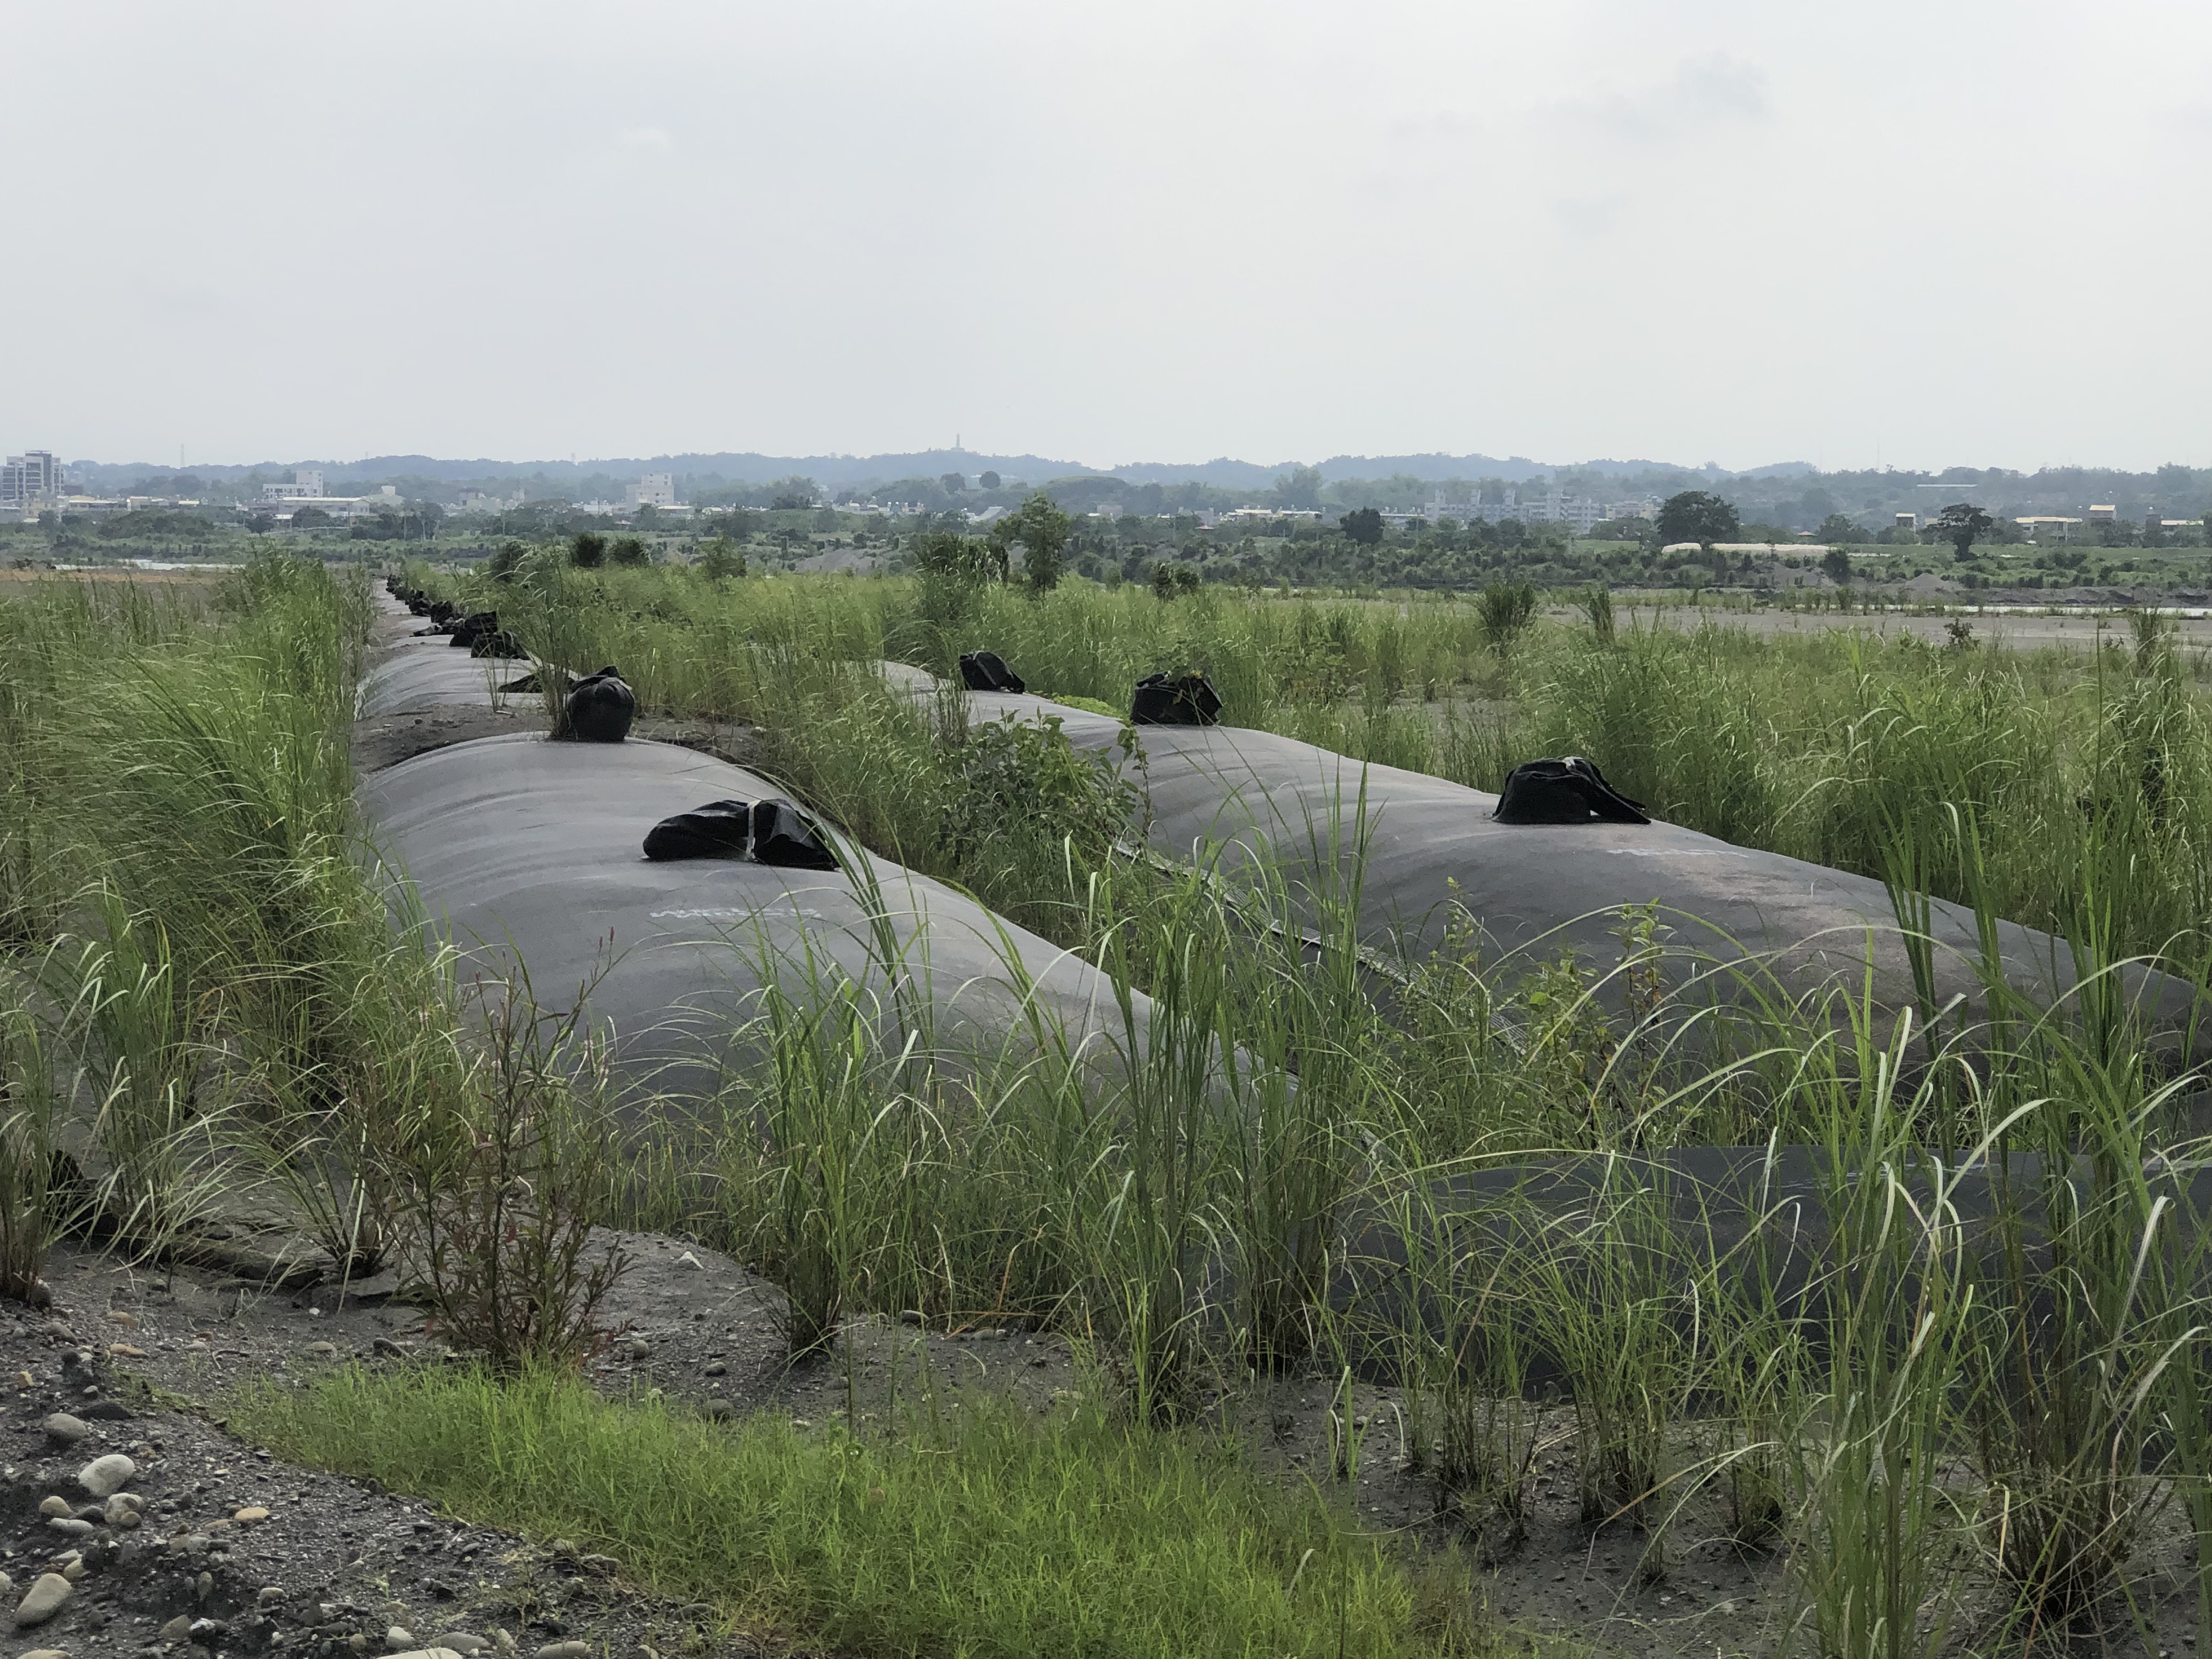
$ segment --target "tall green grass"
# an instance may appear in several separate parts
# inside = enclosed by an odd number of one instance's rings
[[[220,584],[187,590],[62,580],[25,585],[0,606],[0,703],[8,708],[0,779],[0,919],[9,951],[0,972],[45,1030],[51,1079],[76,1067],[68,1149],[98,1189],[107,1222],[143,1243],[172,1236],[224,1193],[269,1180],[321,1216],[315,1231],[379,1255],[391,1219],[360,1176],[364,1150],[408,1112],[453,1031],[448,988],[420,935],[392,932],[387,899],[365,873],[351,790],[351,689],[370,617],[365,574],[276,555],[258,558]]]

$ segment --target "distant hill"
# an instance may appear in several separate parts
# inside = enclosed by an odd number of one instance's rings
[[[552,487],[612,479],[625,482],[653,471],[727,485],[761,485],[798,474],[834,489],[958,471],[970,476],[986,470],[1031,483],[1079,477],[1114,477],[1135,484],[1199,483],[1231,490],[1266,490],[1301,461],[1257,464],[1224,456],[1200,463],[1138,462],[1103,468],[1031,454],[989,454],[956,448],[894,453],[772,456],[754,453],[686,453],[642,457],[514,461],[489,458],[445,459],[419,454],[382,455],[350,460],[305,459],[232,465],[195,464],[184,470],[200,478],[228,483],[254,476],[274,480],[300,467],[319,470],[328,486],[373,485],[404,480],[449,484],[523,480]],[[1620,476],[1698,472],[1712,477],[1795,477],[1814,470],[1805,462],[1782,463],[1740,474],[1643,460],[1548,464],[1525,458],[1432,453],[1411,455],[1332,456],[1318,463],[1325,481],[1400,476],[1432,483],[1494,477],[1522,481],[1569,471]],[[155,463],[71,462],[92,484],[106,488],[174,471]]]

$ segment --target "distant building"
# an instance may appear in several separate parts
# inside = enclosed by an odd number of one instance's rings
[[[256,504],[256,510],[280,508],[271,515],[278,524],[289,525],[296,511],[313,507],[337,520],[351,520],[402,506],[406,500],[393,485],[383,485],[374,496],[334,496],[320,494],[321,474],[304,471],[297,474],[295,483],[264,485],[261,501]],[[300,493],[313,485],[318,493]]]
[[[1432,524],[1449,517],[1464,524],[1517,515],[1515,507],[1515,494],[1510,489],[1505,492],[1503,503],[1484,503],[1478,501],[1449,501],[1439,489],[1432,496],[1426,509],[1426,516]]]
[[[58,501],[64,487],[64,470],[58,458],[50,452],[35,451],[8,457],[0,466],[0,508],[24,512],[40,503]]]
[[[1520,502],[1516,490],[1508,488],[1499,501],[1448,501],[1440,490],[1433,495],[1424,514],[1432,524],[1448,516],[1465,524],[1476,521],[1497,522],[1511,517],[1525,523],[1555,522],[1570,524],[1577,533],[1586,534],[1595,524],[1611,514],[1606,504],[1594,499],[1569,496],[1558,490],[1548,491],[1542,499]]]
[[[653,506],[656,507],[672,507],[676,503],[672,473],[667,472],[648,472],[641,477],[635,489],[635,504],[638,506]]]
[[[324,498],[324,477],[319,470],[295,470],[293,483],[263,485],[262,499],[266,501],[305,501]]]
[[[1605,510],[1605,518],[1611,520],[1655,519],[1660,504],[1656,498],[1646,498],[1640,501],[1609,504]]]
[[[2091,524],[2108,524],[2117,521],[2117,507],[2115,504],[2091,504],[2087,509],[2087,518]]]
[[[2014,521],[2031,540],[2039,540],[2047,534],[2056,532],[2062,541],[2069,539],[2071,529],[2083,522],[2080,518],[2057,515],[2028,515],[2017,518]]]
[[[1607,509],[1602,502],[1592,498],[1570,497],[1557,490],[1546,494],[1542,520],[1570,524],[1577,534],[1586,534],[1599,522],[1607,516]]]
[[[1919,519],[1917,513],[1901,512],[1894,514],[1894,526],[1897,530],[1917,532],[1919,527]]]

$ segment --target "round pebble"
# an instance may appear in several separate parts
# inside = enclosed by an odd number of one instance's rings
[[[27,1627],[46,1622],[55,1614],[74,1593],[74,1586],[70,1580],[55,1572],[40,1575],[16,1608],[15,1621],[18,1627]]]
[[[69,1413],[56,1413],[45,1419],[42,1427],[49,1439],[61,1444],[72,1444],[85,1438],[89,1431],[86,1422]]]
[[[109,1454],[93,1461],[79,1472],[77,1478],[80,1484],[95,1497],[105,1498],[121,1490],[138,1471],[135,1462],[125,1454]]]
[[[257,1505],[245,1507],[234,1511],[231,1518],[235,1523],[244,1526],[254,1525],[269,1520],[270,1512],[266,1507]]]
[[[58,1495],[52,1495],[43,1499],[40,1505],[40,1514],[52,1517],[67,1516],[71,1513],[72,1507],[68,1500]]]
[[[395,1654],[404,1652],[415,1647],[415,1639],[411,1632],[405,1628],[396,1625],[387,1628],[386,1634],[386,1644],[387,1650]]]

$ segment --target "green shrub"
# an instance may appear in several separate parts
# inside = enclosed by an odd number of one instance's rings
[[[743,550],[726,536],[717,535],[702,547],[696,567],[702,575],[718,581],[742,576],[747,574],[747,562]]]
[[[1479,610],[1484,635],[1492,651],[1502,654],[1511,647],[1534,619],[1538,604],[1534,587],[1526,583],[1512,584],[1493,584],[1486,587],[1480,597]]]

